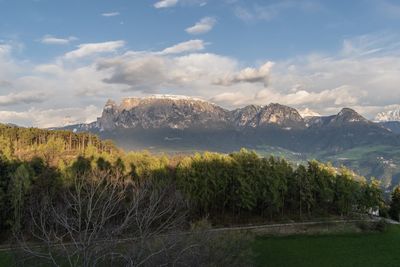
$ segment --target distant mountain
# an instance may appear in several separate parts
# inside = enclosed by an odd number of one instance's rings
[[[399,134],[400,134],[400,106],[396,109],[394,109],[389,111],[378,113],[376,117],[375,116],[375,121],[380,124],[394,133]]]
[[[144,98],[126,98],[120,103],[110,100],[106,104],[100,117],[94,123],[67,126],[62,128],[76,132],[88,131],[98,134],[103,138],[114,140],[119,146],[128,150],[135,149],[146,149],[165,152],[190,152],[204,150],[231,152],[244,147],[255,150],[262,154],[274,153],[295,160],[303,161],[315,158],[324,161],[330,161],[339,166],[346,165],[366,176],[374,176],[383,180],[388,187],[393,181],[400,181],[400,143],[400,135],[386,125],[369,121],[354,110],[344,107],[338,114],[330,116],[307,116],[303,118],[296,109],[275,103],[264,106],[251,105],[233,110],[228,110],[209,102],[195,98],[171,96],[153,96]]]
[[[311,117],[315,117],[322,116],[319,113],[312,110],[308,108],[304,108],[306,109],[298,110],[298,111],[303,118]]]
[[[326,127],[340,127],[352,125],[372,125],[374,124],[363,117],[354,110],[349,108],[343,108],[337,115],[327,116],[323,116],[307,117],[305,120],[308,127],[319,127],[317,128]]]
[[[296,110],[292,108],[278,104],[272,104],[265,106],[258,106],[252,105],[242,108],[230,111],[209,102],[195,98],[170,96],[153,96],[145,98],[125,98],[118,106],[115,101],[109,100],[105,105],[102,115],[96,122],[97,128],[101,131],[111,131],[115,129],[181,129],[179,130],[201,128],[201,129],[252,128],[265,127],[271,125],[277,125],[285,127],[305,128],[304,120]]]
[[[393,132],[393,133],[400,134],[400,121],[389,121],[385,122],[380,122],[378,123],[387,129]]]
[[[228,113],[228,122],[232,125],[236,126],[236,128],[262,128],[267,127],[273,125],[285,128],[285,129],[294,128],[305,128],[305,124],[303,119],[297,110],[289,107],[274,103],[263,107],[251,105],[246,107],[234,110]]]
[[[256,148],[261,145],[273,145],[300,152],[331,151],[339,151],[361,145],[370,144],[399,145],[400,140],[393,132],[378,124],[368,120],[352,109],[344,108],[338,114],[330,116],[317,116],[303,118],[296,109],[275,103],[264,106],[251,105],[233,110],[228,110],[207,101],[189,97],[171,96],[162,95],[143,98],[125,98],[118,104],[110,99],[106,104],[101,115],[94,123],[69,126],[63,128],[75,131],[89,131],[98,133],[102,136],[113,139],[120,145],[128,149],[153,147],[161,150],[167,148],[177,150],[184,148],[218,150],[228,151],[242,147]]]
[[[400,121],[400,106],[396,109],[384,112],[378,113],[376,117],[375,116],[375,121],[380,122],[398,121]]]
[[[119,128],[126,129],[158,129],[162,128],[175,129],[200,128],[214,128],[224,127],[227,123],[228,115],[228,111],[211,103],[197,99],[185,97],[156,96],[145,98],[126,98],[118,105],[113,101],[109,100],[104,107],[102,115],[97,121],[98,128],[103,131],[108,131]]]

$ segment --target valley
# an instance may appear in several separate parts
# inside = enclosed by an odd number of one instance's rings
[[[326,116],[302,117],[296,109],[278,104],[263,106],[252,105],[233,110],[227,110],[210,102],[189,97],[160,95],[143,98],[126,98],[119,104],[111,100],[107,102],[100,117],[94,123],[67,126],[60,128],[77,132],[90,132],[98,135],[105,139],[110,139],[126,150],[148,150],[154,153],[188,154],[198,151],[211,151],[227,153],[245,148],[257,151],[262,156],[272,155],[285,158],[296,164],[315,159],[324,162],[330,162],[337,167],[343,165],[368,178],[376,177],[385,188],[390,188],[400,182],[400,136],[395,128],[396,122],[372,122],[363,117],[354,110],[345,107],[336,115]]]

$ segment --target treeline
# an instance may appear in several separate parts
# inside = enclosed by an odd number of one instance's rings
[[[294,167],[285,160],[272,157],[268,158],[260,158],[256,153],[244,150],[228,155],[213,153],[198,154],[184,159],[179,163],[176,169],[176,179],[178,187],[190,201],[193,206],[193,211],[200,217],[209,215],[213,217],[227,214],[239,216],[244,213],[250,216],[258,216],[270,218],[283,217],[298,217],[318,215],[348,215],[353,212],[365,212],[383,206],[382,192],[377,181],[366,182],[366,180],[356,176],[352,172],[345,168],[336,169],[331,166],[322,164],[316,161],[309,162],[307,166],[301,165]]]
[[[29,215],[26,211],[33,199],[41,198],[46,199],[55,197],[59,195],[71,186],[71,181],[78,178],[83,180],[87,177],[92,177],[94,171],[108,174],[110,178],[118,176],[120,180],[127,184],[133,184],[139,186],[146,183],[146,181],[153,181],[160,185],[164,185],[171,184],[173,175],[166,157],[156,157],[144,152],[140,153],[116,154],[107,154],[94,151],[84,154],[77,154],[74,158],[67,161],[62,161],[62,164],[54,165],[46,161],[46,158],[40,154],[29,160],[20,160],[16,158],[9,159],[0,152],[0,234],[10,235],[13,230],[17,229],[24,228],[24,222],[29,221]]]
[[[81,156],[63,168],[47,165],[43,159],[36,157],[29,161],[8,160],[4,157],[0,159],[0,213],[1,229],[11,229],[23,225],[25,207],[32,197],[56,195],[70,185],[70,181],[77,177],[82,177],[95,170],[118,175],[126,183],[138,186],[150,181],[161,186],[172,184],[177,196],[182,196],[188,205],[190,222],[207,217],[212,221],[223,222],[228,218],[240,221],[257,217],[267,220],[286,218],[302,218],[327,215],[348,215],[353,212],[363,212],[383,206],[382,192],[376,180],[368,183],[364,180],[356,180],[350,171],[344,169],[336,170],[335,168],[316,162],[311,162],[306,166],[300,165],[295,168],[283,159],[258,157],[254,152],[243,150],[229,155],[213,153],[197,154],[191,157],[185,157],[173,163],[166,157],[156,157],[146,153],[130,153],[110,160],[94,155],[88,158]]]
[[[174,182],[167,173],[162,174],[155,169],[151,171],[147,155],[137,154],[138,168],[125,171],[121,159],[111,163],[98,158],[92,167],[93,159],[80,157],[63,172],[45,166],[40,159],[20,164],[13,173],[9,183],[9,194],[1,211],[8,211],[8,223],[0,227],[4,231],[6,226],[13,246],[14,266],[160,266],[253,266],[250,256],[250,238],[240,234],[230,234],[208,231],[210,227],[207,221],[201,220],[190,223],[186,218],[187,204],[176,189]]]
[[[31,159],[36,156],[41,156],[48,163],[53,164],[58,164],[60,160],[64,160],[86,152],[96,151],[97,153],[112,154],[119,151],[112,141],[107,140],[103,141],[97,136],[90,133],[74,133],[70,131],[55,130],[53,131],[35,128],[26,128],[0,124],[0,151],[6,158],[11,159],[17,158],[23,160]]]
[[[75,134],[65,131],[50,131],[34,129],[0,126],[0,198],[0,226],[3,232],[9,232],[15,227],[22,227],[27,215],[23,212],[33,196],[50,196],[58,194],[70,186],[70,182],[74,177],[83,176],[95,170],[118,175],[125,183],[139,185],[150,181],[161,186],[170,185],[175,190],[174,195],[183,198],[187,204],[188,220],[193,221],[203,218],[208,218],[214,222],[242,221],[248,219],[275,220],[285,218],[301,219],[331,215],[347,216],[353,213],[365,213],[378,208],[382,211],[386,210],[382,192],[378,180],[367,181],[345,168],[337,168],[315,161],[296,166],[283,159],[271,157],[264,159],[253,152],[245,150],[230,154],[206,153],[189,156],[154,156],[147,152],[135,152],[125,153],[115,147],[112,143],[104,142],[90,134]],[[390,216],[399,219],[400,204],[390,209]],[[400,200],[400,188],[393,198]]]

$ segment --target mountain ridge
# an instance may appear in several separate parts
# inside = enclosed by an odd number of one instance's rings
[[[228,152],[242,147],[255,148],[265,145],[279,146],[297,152],[334,151],[340,151],[362,145],[400,145],[400,138],[397,134],[386,127],[368,120],[351,108],[343,108],[337,115],[308,117],[303,118],[297,110],[291,107],[275,103],[263,106],[259,105],[250,105],[232,110],[228,110],[208,101],[187,97],[172,97],[163,95],[154,97],[138,98],[125,98],[119,104],[111,100],[107,101],[101,116],[94,123],[73,125],[61,128],[76,132],[89,131],[113,140],[119,145],[127,149],[139,149],[156,148],[163,150],[187,148],[223,151]]]
[[[396,121],[400,122],[400,106],[396,108],[395,109],[378,113],[374,120],[374,121],[379,122],[385,122]]]
[[[108,100],[103,110],[102,114],[92,126],[96,127],[101,131],[107,131],[119,128],[123,128],[127,129],[132,128],[155,129],[160,128],[181,129],[196,128],[225,128],[229,127],[238,128],[260,128],[275,125],[289,129],[295,128],[300,129],[318,125],[318,121],[322,122],[322,125],[326,124],[329,118],[331,124],[341,125],[343,123],[349,123],[353,122],[364,123],[369,123],[369,121],[353,110],[348,108],[343,108],[337,115],[329,116],[319,116],[303,118],[296,109],[276,103],[272,103],[264,106],[258,105],[250,105],[232,110],[228,110],[210,102],[196,98],[182,97],[158,96],[157,97],[135,98],[124,98],[119,105],[114,100]]]
[[[228,110],[206,101],[191,98],[162,96],[147,98],[128,98],[118,103],[111,100],[107,102],[100,117],[94,123],[73,125],[61,129],[82,132],[88,131],[99,135],[104,139],[111,139],[119,146],[127,150],[137,150],[146,149],[154,152],[173,153],[190,153],[204,150],[228,153],[244,148],[252,149],[262,154],[272,151],[285,151],[285,156],[293,157],[300,161],[315,159],[333,162],[336,166],[346,165],[359,172],[367,177],[376,176],[388,185],[392,181],[400,181],[400,159],[396,156],[400,148],[400,136],[386,126],[368,120],[351,108],[343,108],[338,114],[327,116],[308,116],[303,118],[296,109],[276,103],[263,106],[259,105],[250,105],[232,110]],[[395,166],[385,166],[386,162],[392,162]]]

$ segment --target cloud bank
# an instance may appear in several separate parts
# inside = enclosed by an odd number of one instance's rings
[[[43,127],[58,126],[66,121],[77,122],[85,122],[93,120],[100,115],[102,106],[108,98],[118,99],[131,96],[144,96],[150,94],[178,94],[198,97],[212,101],[227,108],[233,108],[251,104],[265,105],[274,102],[289,105],[302,110],[310,109],[321,114],[332,114],[344,107],[354,108],[369,118],[373,118],[379,112],[400,103],[400,95],[396,94],[400,80],[400,46],[397,37],[367,35],[344,40],[342,48],[334,54],[309,54],[277,61],[263,60],[253,64],[246,64],[232,57],[210,52],[206,42],[199,39],[184,41],[156,51],[137,51],[129,48],[124,40],[80,44],[74,49],[55,57],[51,61],[38,64],[19,59],[14,55],[15,47],[9,44],[0,44],[0,113],[2,121]]]

